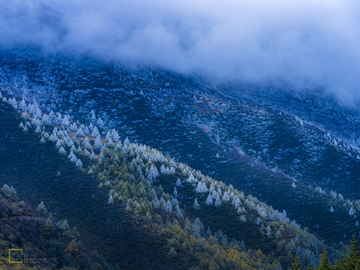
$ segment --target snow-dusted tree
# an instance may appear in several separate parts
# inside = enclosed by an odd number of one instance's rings
[[[77,130],[76,135],[80,137],[84,137],[85,136],[84,132],[81,127]]]
[[[104,124],[103,120],[99,117],[97,121],[97,123],[100,127],[104,126]]]
[[[95,153],[92,151],[91,150],[90,159],[95,160],[96,158]]]
[[[196,177],[195,179],[192,173],[191,172],[187,180],[186,181],[190,183],[196,183],[197,181]]]
[[[70,151],[72,151],[76,153],[77,151],[78,153],[77,147],[76,149],[75,145],[72,145],[71,149],[70,147]]]
[[[101,148],[103,145],[102,140],[100,136],[101,135],[98,135],[95,140],[94,146],[97,148]]]
[[[76,163],[76,167],[77,167],[81,168],[83,165],[80,159],[78,159]]]
[[[69,126],[70,123],[69,118],[68,116],[65,116],[62,120],[61,124],[65,127]]]
[[[225,191],[223,195],[222,199],[224,202],[228,202],[230,199],[229,195],[227,191]]]
[[[181,187],[181,180],[178,178],[176,182],[176,186]]]
[[[203,182],[198,182],[196,189],[196,192],[199,193],[203,193],[208,192],[208,190],[205,183]]]
[[[112,147],[114,144],[111,138],[107,141],[109,142],[106,144],[110,147]]]
[[[215,201],[215,206],[220,206],[221,205],[221,201],[219,196],[218,196]]]
[[[213,204],[213,200],[211,195],[209,194],[206,200],[206,204],[208,205],[212,205]]]
[[[292,184],[293,189],[294,188],[296,188],[297,187],[294,181]]]
[[[105,137],[105,141],[108,142],[108,141],[111,137],[111,133],[112,132],[108,131]]]
[[[350,216],[355,215],[356,211],[351,207],[349,211],[349,214]]]
[[[40,127],[41,126],[37,126],[36,130],[34,131],[37,133],[41,133],[42,131]]]
[[[183,215],[181,210],[178,204],[177,204],[175,209],[175,213],[177,218],[183,219]]]
[[[91,174],[93,174],[93,170],[90,168],[88,172],[89,176]]]
[[[178,193],[176,188],[175,186],[173,194],[176,199],[178,197]]]
[[[120,139],[120,137],[118,133],[115,129],[113,129],[112,136],[113,136],[113,140],[116,142],[118,142]]]
[[[130,143],[128,137],[124,140],[124,145],[129,145]]]
[[[153,207],[157,209],[158,208],[160,207],[160,202],[156,196],[155,197],[152,201],[152,203]]]
[[[197,199],[195,198],[193,207],[195,208],[193,209],[199,209],[200,208],[200,204],[199,206]]]
[[[94,149],[93,148],[90,143],[88,139],[87,143],[86,141],[84,145],[86,149],[90,150]]]
[[[242,222],[246,222],[247,221],[245,216],[243,215],[242,214],[239,218],[240,221]]]
[[[62,144],[61,140],[58,140],[56,144],[56,147],[59,148],[63,145]]]
[[[61,154],[66,155],[66,152],[64,148],[62,147],[60,147],[59,152]]]
[[[104,152],[101,152],[98,158],[98,161],[103,161],[103,160],[105,157],[103,153]]]
[[[111,195],[110,194],[108,202],[109,204],[113,204],[114,202],[113,196]]]
[[[77,131],[78,129],[78,125],[77,127],[76,123],[74,123],[70,126],[70,130],[73,131]]]
[[[94,137],[98,137],[100,134],[97,127],[95,126],[92,132],[91,136]]]
[[[177,254],[174,248],[172,248],[174,247],[170,248],[170,250],[168,254],[169,257],[177,257]]]
[[[70,153],[68,157],[72,163],[73,162],[76,163],[77,162],[77,158],[73,152],[74,151],[70,151]]]
[[[12,184],[10,188],[7,184],[4,184],[3,188],[1,189],[2,191],[7,193],[13,196],[16,196],[17,193],[14,187],[13,188]]]
[[[334,207],[333,209],[332,205],[329,211],[333,213],[334,211]]]
[[[86,135],[90,135],[90,131],[88,127],[86,126],[85,125],[84,132]]]
[[[168,213],[172,213],[172,205],[170,201],[168,200],[166,203],[166,208]]]
[[[165,164],[162,164],[160,170],[161,173],[163,174],[167,174],[167,171],[164,165]]]
[[[149,179],[152,181],[154,181],[159,174],[157,168],[153,165],[151,165],[151,167],[149,171]]]
[[[42,200],[41,202],[37,207],[37,209],[36,209],[38,213],[42,216],[45,216],[47,212],[47,210]]]

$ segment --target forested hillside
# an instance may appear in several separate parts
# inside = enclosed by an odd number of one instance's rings
[[[251,196],[213,179],[146,146],[130,143],[127,138],[120,138],[117,130],[107,129],[100,118],[88,125],[73,121],[70,116],[42,110],[37,104],[32,104],[9,97],[3,97],[1,120],[2,143],[5,147],[1,158],[3,164],[7,164],[2,170],[2,181],[11,181],[21,193],[30,198],[45,201],[47,205],[55,210],[54,216],[68,217],[71,224],[75,224],[88,247],[100,251],[110,263],[118,263],[120,267],[132,269],[149,265],[175,269],[196,268],[205,269],[230,268],[268,269],[289,266],[298,253],[304,266],[317,262],[321,251],[326,247],[331,254],[337,254],[335,249],[326,246],[315,237],[287,217],[286,212],[279,212]]]

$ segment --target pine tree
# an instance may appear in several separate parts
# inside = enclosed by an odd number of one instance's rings
[[[52,221],[48,218],[45,223],[44,228],[44,232],[47,237],[49,237],[53,234],[54,230],[54,227]]]
[[[193,209],[199,209],[200,208],[200,204],[199,206],[197,199],[195,198],[193,207],[195,208]]]
[[[111,195],[110,194],[108,202],[109,204],[113,204],[114,202],[113,196]]]
[[[298,255],[297,257],[296,255],[295,260],[292,264],[293,270],[301,270],[300,264],[300,260]]]
[[[213,204],[213,200],[210,194],[209,194],[206,200],[206,204],[208,205],[212,205]]]
[[[351,240],[351,244],[348,251],[348,255],[346,259],[345,265],[345,269],[357,269],[356,266],[360,266],[360,253],[359,249],[358,242],[355,237],[355,234],[353,234],[353,239]]]
[[[331,266],[329,261],[329,257],[326,250],[324,250],[321,257],[321,260],[317,268],[319,270],[331,270],[332,267]]]
[[[45,216],[47,212],[47,210],[42,200],[41,202],[37,207],[37,209],[36,209],[38,213],[42,216]]]

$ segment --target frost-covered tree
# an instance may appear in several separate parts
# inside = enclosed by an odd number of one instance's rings
[[[196,183],[197,182],[197,178],[196,180],[192,173],[191,172],[187,180],[186,181],[190,183]]]
[[[62,147],[60,147],[59,152],[61,154],[66,155],[66,152],[64,148]]]
[[[108,141],[107,145],[110,147],[112,147],[114,144],[112,139],[110,138]]]
[[[176,188],[175,186],[173,194],[176,199],[178,197],[178,193]]]
[[[168,200],[166,204],[166,208],[168,213],[172,213],[172,212],[173,208],[172,210],[172,205],[170,201]]]
[[[349,211],[349,214],[350,216],[355,215],[356,211],[351,207]]]
[[[93,174],[93,170],[90,168],[88,172],[89,176],[91,174]]]
[[[112,193],[109,197],[108,203],[111,204],[115,203],[114,202],[114,200],[112,195]]]
[[[99,117],[97,121],[97,124],[101,127],[105,126],[104,125],[104,124],[103,120]]]
[[[221,201],[219,196],[218,196],[215,201],[215,206],[220,206],[221,205]]]
[[[206,204],[208,205],[212,205],[213,204],[213,200],[211,195],[209,194],[206,200]]]
[[[230,197],[227,191],[225,191],[223,195],[222,199],[224,202],[228,202],[230,199]]]
[[[62,119],[61,124],[65,127],[69,126],[70,123],[69,118],[70,117],[66,116]]]
[[[97,127],[95,126],[92,132],[91,136],[94,137],[98,137],[100,134]]]
[[[205,183],[201,182],[198,182],[196,189],[196,192],[199,193],[203,193],[208,192],[208,190]]]
[[[181,180],[178,178],[176,182],[176,186],[181,187]]]
[[[170,250],[168,254],[169,257],[176,257],[177,255],[177,254],[174,248],[170,248]]]
[[[200,204],[199,206],[197,199],[195,198],[193,207],[195,208],[193,209],[199,209],[200,208]]]
[[[154,181],[159,174],[157,168],[153,165],[152,165],[149,171],[149,179],[152,181]]]
[[[81,127],[77,130],[76,135],[80,137],[84,137],[85,135],[83,130]]]
[[[292,184],[293,189],[294,188],[296,188],[297,187],[294,181]]]
[[[78,125],[77,127],[76,123],[74,123],[70,126],[70,130],[76,132],[78,129]]]
[[[100,149],[103,145],[102,140],[100,136],[101,135],[98,135],[95,140],[94,147],[95,145],[95,147]]]
[[[12,184],[10,188],[7,184],[4,184],[3,188],[1,190],[4,192],[9,194],[13,196],[16,196],[17,193],[14,187],[13,188]]]
[[[36,209],[38,213],[42,216],[45,216],[47,212],[47,210],[44,203],[43,202],[42,200],[41,202],[37,207],[37,209]]]
[[[83,165],[80,159],[78,159],[76,163],[76,167],[81,168]]]
[[[120,137],[118,133],[114,128],[112,134],[112,135],[114,142],[118,142],[120,139]]]
[[[74,151],[71,151],[68,157],[69,158],[71,162],[76,163],[77,162],[77,158],[73,152]]]
[[[334,207],[333,209],[332,205],[329,211],[333,213],[334,211]]]

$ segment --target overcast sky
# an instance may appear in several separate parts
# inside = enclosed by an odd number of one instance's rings
[[[351,98],[360,95],[360,1],[340,0],[171,0],[42,0],[59,13],[49,10],[34,0],[0,0],[0,46],[9,47],[25,44],[37,45],[55,50],[89,54],[107,60],[124,61],[154,65],[185,73],[196,72],[215,79],[248,82],[256,82],[270,80],[280,77],[294,84],[305,83],[311,86],[322,85],[340,97]]]

